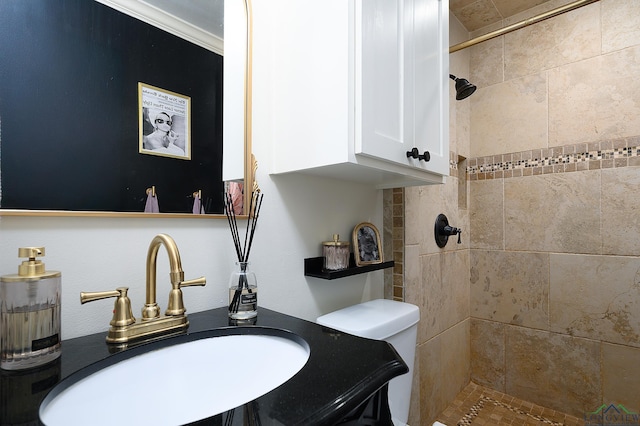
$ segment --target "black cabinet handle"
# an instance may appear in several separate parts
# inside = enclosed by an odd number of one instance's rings
[[[430,161],[430,155],[429,151],[426,151],[422,154],[420,154],[418,148],[415,147],[408,151],[406,153],[407,158],[411,158],[416,159],[427,162]]]
[[[418,149],[415,147],[411,150],[406,152],[406,154],[407,158],[411,158],[418,159],[420,156]]]

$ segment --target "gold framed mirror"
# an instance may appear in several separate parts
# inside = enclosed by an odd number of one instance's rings
[[[101,165],[105,152],[110,152],[114,149],[95,148],[88,159],[73,160],[89,144],[99,139],[99,123],[109,123],[121,126],[120,137],[109,137],[106,144],[126,139],[127,150],[138,144],[131,139],[132,130],[138,133],[137,120],[135,126],[131,126],[132,114],[118,115],[119,104],[105,102],[104,97],[87,95],[94,86],[82,86],[81,82],[88,69],[100,69],[112,66],[111,74],[100,74],[96,85],[115,85],[114,81],[129,76],[128,88],[133,80],[145,81],[154,76],[159,80],[166,81],[167,90],[173,89],[172,80],[146,71],[143,65],[137,64],[137,73],[125,68],[129,62],[135,63],[140,57],[139,62],[150,61],[145,56],[148,50],[153,53],[170,51],[169,44],[173,43],[178,46],[173,48],[174,55],[166,56],[176,61],[181,73],[176,79],[192,82],[197,79],[183,69],[194,68],[191,56],[177,58],[178,52],[190,50],[192,55],[204,55],[208,57],[216,53],[196,45],[186,37],[180,37],[155,27],[151,30],[147,22],[140,20],[141,16],[139,9],[128,15],[106,3],[121,3],[130,5],[134,3],[120,0],[106,0],[94,1],[74,0],[66,3],[64,13],[55,10],[61,3],[43,2],[41,6],[28,1],[30,9],[17,18],[29,19],[29,23],[21,22],[23,28],[42,28],[36,20],[42,15],[49,22],[56,22],[60,26],[72,27],[70,32],[56,33],[56,28],[44,25],[43,34],[49,37],[34,43],[33,39],[14,45],[13,52],[3,52],[3,57],[15,58],[21,45],[29,60],[15,66],[16,72],[24,71],[24,63],[36,57],[43,57],[40,68],[44,76],[42,85],[34,85],[33,80],[25,80],[25,84],[15,84],[8,80],[0,83],[5,86],[2,95],[14,89],[14,99],[25,99],[24,116],[30,119],[20,122],[24,129],[30,128],[29,123],[41,132],[59,135],[55,148],[48,152],[59,153],[59,158],[48,156],[46,160],[30,161],[29,153],[14,162],[17,172],[0,180],[0,215],[33,216],[79,216],[165,218],[225,218],[222,208],[212,213],[194,214],[189,206],[197,193],[202,194],[207,192],[205,188],[208,178],[200,173],[197,181],[186,186],[179,194],[185,200],[179,200],[185,207],[183,212],[182,207],[165,212],[161,204],[160,213],[144,213],[143,206],[147,194],[146,189],[154,187],[158,192],[162,203],[163,186],[153,184],[155,180],[140,178],[147,175],[145,170],[134,170],[126,167],[127,161],[121,161],[114,165]],[[54,190],[82,200],[92,196],[102,197],[107,191],[98,188],[101,180],[113,174],[119,180],[118,184],[131,190],[124,196],[138,203],[139,209],[128,207],[122,210],[106,208],[91,209],[77,208],[48,208],[46,204],[32,208],[12,208],[1,201],[9,199],[10,191],[1,189],[13,181],[31,180],[29,184],[15,191],[30,201],[55,196]],[[242,151],[243,182],[247,188],[245,192],[245,206],[254,184],[255,164],[251,152],[250,118],[244,117],[239,120],[242,134],[237,141],[238,149]],[[165,169],[166,164],[190,163],[205,169],[196,152],[199,143],[204,146],[202,140],[208,140],[209,133],[198,132],[195,126],[193,130],[194,156],[188,162],[183,159],[146,156],[159,161],[149,167],[152,172],[159,168],[159,174],[175,177],[191,174],[183,164],[176,170]],[[0,129],[6,130],[0,135],[1,160],[7,165],[10,161],[10,145],[14,140],[23,146],[30,146],[37,137],[16,137],[9,131],[11,119],[17,116],[4,112],[0,109]],[[238,73],[245,76],[244,80],[243,115],[251,111],[250,80],[250,46],[246,45],[245,68]],[[206,116],[196,117],[204,103],[203,99],[212,92],[208,87],[204,90],[193,89],[199,93],[193,96],[193,120],[202,123],[210,121]],[[52,188],[46,185],[62,172],[69,174],[74,183],[80,183],[80,191],[75,186],[62,183]],[[120,86],[117,95],[121,97],[124,110],[138,109],[137,95],[133,107],[129,89],[123,90]],[[60,82],[72,80],[80,95],[73,100],[67,99],[69,90],[53,90],[65,85]],[[87,56],[73,65],[70,61],[73,57],[61,57],[55,54],[61,51],[83,51]],[[75,173],[77,165],[83,165],[90,169],[102,169],[103,173],[86,177]],[[130,42],[140,38],[131,36],[139,31],[155,35],[158,39],[146,40],[147,45]],[[20,36],[6,26],[0,33],[0,39]],[[138,52],[125,51],[121,56],[117,50],[127,44],[137,44]],[[225,183],[219,170],[220,182],[215,184],[217,195],[222,196]],[[18,0],[9,0],[0,6],[9,9],[23,3]],[[43,89],[51,89],[53,99],[60,102],[46,102]],[[222,100],[218,100],[211,108],[217,113],[222,110]],[[38,89],[38,93],[28,94],[16,89],[28,89],[33,86]],[[250,41],[249,16],[247,12],[246,43]],[[104,50],[104,45],[116,45],[116,52]],[[83,127],[83,123],[94,117],[93,126]],[[4,108],[13,108],[17,102],[6,102]],[[77,112],[83,109],[90,110],[85,117]],[[218,130],[216,136],[222,144],[222,131]],[[163,64],[167,64],[167,73],[172,72],[165,57]],[[33,49],[27,43],[38,44],[38,48]],[[25,168],[31,163],[35,163],[35,169]],[[27,75],[32,78],[36,72],[28,71]],[[116,175],[116,171],[125,173],[125,177]],[[82,33],[83,21],[88,32]],[[222,90],[213,91],[220,98]],[[0,16],[8,17],[7,13],[0,11]],[[104,102],[110,108],[100,109]],[[39,169],[44,169],[43,175],[37,175]],[[52,138],[43,137],[44,144]],[[222,73],[221,66],[218,72],[221,81]],[[59,20],[54,19],[57,13],[61,15]],[[67,43],[61,47],[55,43]],[[50,115],[50,121],[42,120]],[[178,89],[178,94],[187,91]],[[45,60],[56,60],[55,64]],[[106,145],[104,140],[98,146]],[[134,180],[137,188],[133,191]],[[70,115],[65,107],[70,107]],[[34,114],[29,109],[37,110]],[[33,12],[40,7],[41,11]]]

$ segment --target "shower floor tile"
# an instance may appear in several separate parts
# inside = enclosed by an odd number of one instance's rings
[[[491,426],[514,425],[531,426],[535,425],[546,426],[573,426],[584,425],[584,420],[519,399],[476,384],[472,382],[461,391],[453,402],[437,417],[438,421],[449,426]]]

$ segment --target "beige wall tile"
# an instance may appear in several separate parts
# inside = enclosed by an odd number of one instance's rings
[[[447,216],[450,226],[462,228],[468,235],[468,224],[463,221],[465,216],[460,210],[458,206],[458,178],[453,177],[449,177],[444,185],[439,185],[441,192],[439,198],[428,200],[432,205],[440,209],[436,214],[424,217],[423,225],[428,235],[426,243],[422,248],[424,253],[439,253],[460,250],[468,248],[468,238],[461,240],[461,244],[457,244],[457,238],[450,237],[447,244],[444,248],[439,248],[435,241],[434,227],[437,216],[441,213]]]
[[[511,16],[524,10],[528,9],[546,2],[548,0],[492,0],[495,6],[501,14],[503,16]]]
[[[522,250],[579,253],[599,253],[601,249],[600,226],[600,170],[577,173],[561,173],[505,179],[505,246],[507,250]]]
[[[421,400],[420,411],[421,424],[430,424],[429,419],[435,419],[438,414],[445,409],[451,400],[445,400],[442,392],[443,380],[442,382],[443,353],[441,336],[436,337],[423,344],[418,346],[417,353],[419,357],[420,369],[420,396]]]
[[[510,395],[581,418],[587,409],[592,407],[596,408],[601,404],[600,347],[599,342],[564,335],[512,326],[507,326],[506,335],[506,391]]]
[[[412,383],[411,399],[410,404],[408,423],[410,425],[417,425],[421,424],[420,414],[421,408],[420,377],[420,364],[418,358],[418,349],[416,352],[416,359],[414,362],[414,375]]]
[[[568,4],[573,2],[575,0],[549,0],[536,6],[531,7],[510,17],[506,18],[504,24],[509,25],[525,20]],[[531,3],[539,3],[538,0],[531,0]],[[511,1],[509,0],[502,0],[505,1]]]
[[[439,413],[444,410],[449,403],[454,400],[456,395],[469,383],[470,377],[469,321],[466,320],[418,347],[417,351],[420,365],[420,395],[421,401],[420,424],[431,424]]]
[[[469,38],[469,33],[463,25],[450,10],[449,15],[449,45],[453,45],[459,43],[467,41]],[[450,66],[452,65],[452,61],[456,62],[454,58],[459,57],[462,59],[464,56],[467,60],[462,61],[467,68],[469,63],[468,59],[468,55],[463,50],[450,55],[449,61],[450,59]]]
[[[476,383],[505,393],[505,325],[498,322],[488,321],[472,318],[470,325],[471,380]]]
[[[470,259],[471,269],[470,278],[472,307],[471,305],[471,316],[477,318],[548,330],[549,254],[539,253],[491,251],[471,250]]]
[[[504,249],[504,199],[503,195],[504,179],[491,179],[493,180],[475,181],[470,181],[469,220],[470,236],[471,240],[470,244],[472,248],[497,249]]]
[[[444,401],[450,401],[454,400],[457,394],[469,383],[470,377],[470,322],[468,318],[466,320],[455,325],[442,334],[442,347],[440,379],[442,383],[441,390]]]
[[[412,388],[409,420],[409,424],[420,424],[421,395],[420,352],[419,347],[427,341],[419,337],[426,335],[427,324],[425,320],[424,297],[424,293],[422,287],[419,252],[419,246],[415,245],[405,246],[404,253],[404,288],[405,302],[414,304],[420,308],[420,321],[418,324],[418,331],[416,357],[414,364],[414,378],[412,384]]]
[[[470,101],[467,99],[462,101],[456,101],[454,110],[456,119],[455,123],[456,153],[467,158],[471,158],[470,149],[470,117],[471,113],[470,106]]]
[[[451,239],[443,250],[436,245],[434,233],[434,227],[437,216],[441,213],[446,215],[451,226],[468,229],[468,225],[462,222],[465,216],[459,213],[458,204],[458,180],[454,177],[449,177],[444,185],[431,185],[405,188],[405,244],[419,244],[421,254],[430,254],[463,249],[468,247],[468,239],[462,241],[461,245],[456,244],[456,239]]]
[[[450,0],[449,5],[450,9],[456,13],[461,9],[475,2],[477,0]]]
[[[470,36],[471,38],[475,38],[489,33],[503,28],[505,25],[506,20],[502,20],[497,22],[478,29],[476,30],[470,30]]]
[[[422,218],[422,209],[428,206],[423,205],[424,203],[422,193],[427,192],[434,195],[437,194],[437,189],[427,186],[415,186],[405,188],[405,208],[404,212],[405,226],[405,245],[418,245],[424,236],[424,230],[419,228]]]
[[[640,134],[640,90],[640,45],[609,54],[563,66],[549,71],[549,145],[555,146],[632,136]]]
[[[562,333],[594,339],[640,347],[640,257],[631,257],[550,254],[550,329]]]
[[[404,274],[404,286],[405,302],[414,304],[420,308],[420,321],[418,324],[418,334],[417,339],[419,344],[426,342],[427,331],[428,327],[427,319],[427,311],[425,308],[425,291],[423,287],[432,283],[423,284],[421,262],[418,245],[405,245]]]
[[[422,255],[420,259],[422,280],[421,291],[423,296],[420,301],[422,327],[419,327],[419,341],[423,342],[437,335],[447,329],[469,317],[469,255],[467,251],[457,251],[440,254]]]
[[[449,87],[449,127],[450,150],[466,157],[470,157],[469,150],[469,119],[470,113],[468,100],[459,101],[455,101],[455,83],[450,79]],[[468,48],[449,55],[450,73],[456,76],[469,79],[469,61],[470,53]],[[464,27],[450,14],[450,45],[468,40],[468,33]]]
[[[471,141],[471,156],[477,157],[528,150],[536,148],[547,148],[548,135],[547,130],[547,83],[546,74],[536,74],[485,87],[480,87],[469,99],[471,103]]]
[[[600,54],[600,7],[596,4],[592,4],[521,29],[505,35],[504,47],[505,53],[505,80],[517,78],[566,64],[592,57]]]
[[[602,170],[602,228],[603,254],[627,255],[634,256],[640,255],[640,167],[627,167]]]
[[[604,343],[602,347],[603,403],[609,404],[610,403],[621,404],[628,410],[635,413],[640,413],[640,399],[638,395],[640,387],[640,377],[637,373],[640,362],[640,349],[623,346]]]
[[[473,31],[491,24],[501,21],[501,17],[495,7],[493,7],[492,0],[477,0],[462,7],[458,7],[454,4],[457,16],[464,21],[466,26],[469,31]]]
[[[606,53],[632,46],[640,44],[640,2],[636,1],[614,0],[601,0],[602,26],[602,52]]]
[[[447,326],[452,326],[469,318],[470,314],[470,254],[468,250],[461,250],[442,254],[441,267],[444,286],[451,295],[451,303],[449,307],[449,312],[443,315],[449,325]]]
[[[504,37],[498,37],[478,44],[469,48],[471,64],[474,64],[470,72],[469,80],[479,87],[485,87],[499,83],[504,82]]]

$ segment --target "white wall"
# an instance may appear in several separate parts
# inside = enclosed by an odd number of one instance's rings
[[[0,274],[15,274],[20,261],[17,257],[18,246],[46,246],[46,255],[43,259],[48,270],[62,270],[62,339],[108,330],[114,299],[108,299],[80,305],[79,298],[80,291],[104,291],[127,285],[135,316],[139,318],[144,299],[146,253],[150,241],[157,233],[166,233],[173,237],[179,248],[186,280],[206,275],[207,287],[194,287],[183,289],[185,305],[189,313],[227,305],[227,281],[235,261],[231,235],[226,220],[47,217],[22,217],[0,216]],[[382,273],[378,272],[329,281],[303,276],[303,258],[321,255],[321,243],[337,232],[344,238],[349,238],[353,227],[360,221],[371,221],[381,227],[381,192],[357,185],[300,176],[282,176],[272,179],[268,174],[267,165],[260,164],[258,176],[264,199],[251,253],[250,260],[259,282],[259,305],[309,320],[335,309],[375,297],[383,297]],[[158,256],[158,304],[165,310],[170,287],[168,259],[162,248]],[[268,149],[255,140],[254,149],[258,158],[265,158]]]

